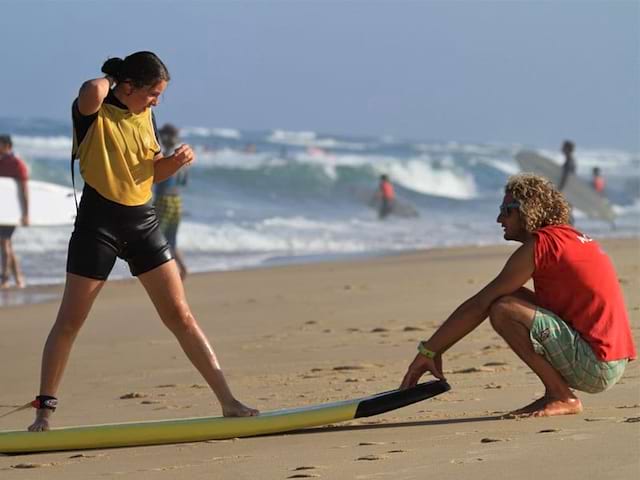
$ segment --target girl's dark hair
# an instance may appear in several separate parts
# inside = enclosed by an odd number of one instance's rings
[[[149,87],[163,80],[168,82],[171,79],[167,68],[164,64],[153,52],[145,51],[140,51],[127,56],[124,60],[120,58],[109,58],[103,65],[101,71],[115,79],[117,83],[128,81],[136,88]]]

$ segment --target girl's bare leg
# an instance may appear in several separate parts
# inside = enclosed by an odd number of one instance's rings
[[[172,260],[138,277],[152,300],[163,322],[176,337],[188,358],[201,374],[210,386],[220,402],[224,416],[251,416],[259,414],[257,410],[247,407],[236,399],[231,392],[222,371],[214,351],[192,314],[187,303],[182,283],[176,263]]]
[[[62,300],[55,323],[52,328],[45,344],[42,361],[40,389],[40,395],[55,396],[62,378],[74,340],[87,317],[95,299],[105,282],[67,273],[65,288]],[[39,409],[36,414],[36,418],[33,424],[29,427],[29,431],[41,431],[49,429],[49,421],[52,411],[47,409]]]

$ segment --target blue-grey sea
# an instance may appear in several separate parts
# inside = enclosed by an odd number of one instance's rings
[[[536,150],[561,164],[560,149],[545,149],[530,144],[483,144],[448,141],[356,136],[300,131],[245,131],[236,129],[182,126],[182,138],[196,149],[197,161],[189,170],[189,181],[183,192],[185,212],[177,240],[191,272],[237,269],[289,262],[304,262],[447,246],[496,244],[503,242],[501,227],[495,222],[506,178],[519,171],[513,156],[523,148]],[[594,166],[599,166],[607,180],[606,194],[618,215],[614,229],[605,222],[590,219],[576,211],[576,226],[593,237],[631,236],[640,234],[640,153],[609,149],[585,149],[577,145],[578,176],[588,179]],[[29,164],[32,178],[70,186],[69,156],[71,145],[71,128],[68,122],[38,119],[0,118],[0,131],[13,135],[15,151]],[[29,284],[54,284],[63,282],[67,245],[72,226],[19,228],[13,239]],[[393,217],[381,222],[370,202],[381,173],[389,174],[401,202],[418,213],[417,217]],[[126,265],[118,261],[112,277],[119,278],[129,276]]]

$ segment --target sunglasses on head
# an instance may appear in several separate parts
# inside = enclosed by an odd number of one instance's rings
[[[510,202],[512,203],[502,204],[499,207],[500,214],[504,216],[508,216],[510,214],[512,209],[516,209],[520,206],[519,202]]]

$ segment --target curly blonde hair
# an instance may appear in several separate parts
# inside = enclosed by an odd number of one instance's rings
[[[510,177],[505,187],[505,192],[510,193],[519,204],[519,211],[526,230],[532,232],[544,226],[569,224],[570,212],[570,207],[567,201],[551,182],[545,178],[534,174],[524,173]]]

